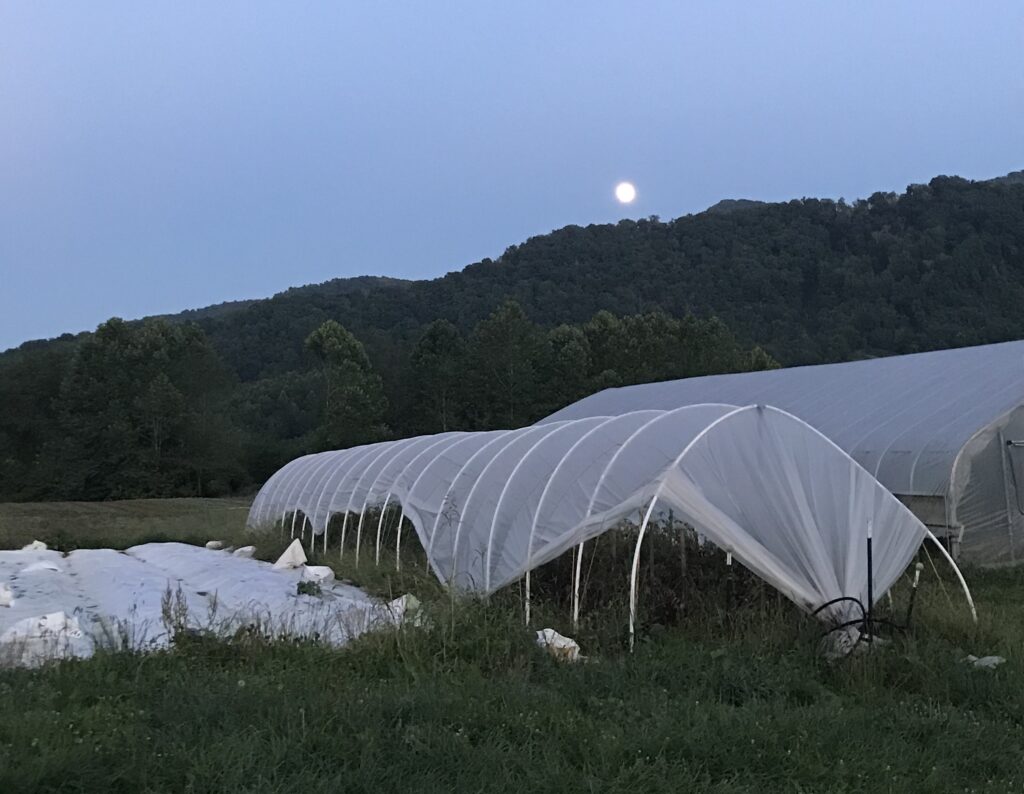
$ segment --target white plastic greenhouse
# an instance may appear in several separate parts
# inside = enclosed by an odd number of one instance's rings
[[[526,576],[528,593],[530,571],[633,516],[641,526],[631,576],[631,617],[635,617],[637,572],[643,535],[652,517],[669,509],[805,610],[843,621],[855,614],[852,601],[830,602],[845,597],[868,603],[867,536],[874,534],[874,594],[884,594],[909,563],[928,531],[918,518],[846,453],[810,425],[781,409],[760,405],[697,404],[666,410],[642,410],[551,421],[517,430],[443,433],[306,456],[287,464],[267,481],[250,508],[249,524],[258,528],[290,522],[293,533],[309,525],[327,546],[327,527],[340,525],[342,548],[347,533],[350,553],[379,556],[387,506],[397,504],[414,529],[438,578],[456,589],[488,594]],[[366,519],[379,513],[374,527]]]
[[[696,378],[604,390],[580,401],[542,421],[555,422],[597,415],[613,415],[644,409],[671,409],[704,402],[765,403],[777,406],[808,422],[845,450],[939,535],[948,538],[964,560],[981,565],[1011,565],[1020,561],[1024,539],[1024,340],[1005,343],[845,363]]]

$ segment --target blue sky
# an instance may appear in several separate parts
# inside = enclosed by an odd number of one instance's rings
[[[857,197],[950,173],[980,179],[1024,168],[1024,3],[915,2],[353,2],[11,2],[0,3],[0,348],[93,326],[113,315],[131,318],[273,293],[293,285],[367,273],[413,278],[436,277],[554,228],[645,216],[677,217],[726,198]],[[634,181],[640,194],[633,205],[616,204],[612,188],[622,178]]]

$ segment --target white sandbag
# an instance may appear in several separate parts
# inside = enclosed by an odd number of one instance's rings
[[[37,540],[33,540],[32,542],[22,547],[21,551],[43,551],[49,549],[46,543]]]
[[[301,581],[323,582],[332,581],[335,577],[334,571],[329,566],[307,566],[302,567],[301,576]]]
[[[256,551],[256,547],[252,545],[245,546],[235,549],[232,553],[234,557],[248,558],[252,558]]]
[[[578,662],[583,658],[580,653],[580,648],[576,641],[560,634],[552,628],[537,631],[537,645],[547,650],[552,656],[561,661]]]
[[[886,638],[862,632],[858,627],[853,625],[829,632],[824,636],[818,648],[826,660],[835,661],[851,655],[862,654],[885,646],[890,642]]]
[[[224,547],[224,542],[217,540],[212,540],[205,543],[205,548],[211,550],[222,550]]]
[[[51,572],[62,573],[62,569],[55,563],[48,561],[40,561],[30,564],[21,570],[19,574],[26,574],[40,572]]]
[[[296,537],[273,565],[274,568],[283,569],[292,569],[301,567],[306,564],[307,558],[302,547],[300,540]]]
[[[15,602],[13,595],[13,592],[7,583],[0,583],[0,607],[12,607]]]
[[[406,594],[389,602],[386,606],[396,624],[401,624],[408,621],[411,625],[418,626],[422,624],[421,602],[416,597],[411,594]]]

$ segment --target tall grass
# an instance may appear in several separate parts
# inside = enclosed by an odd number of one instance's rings
[[[829,664],[818,654],[819,627],[737,568],[730,584],[723,560],[711,549],[687,550],[688,581],[683,580],[677,539],[664,535],[645,559],[640,640],[632,654],[624,647],[629,541],[594,543],[583,560],[588,577],[581,623],[575,634],[589,660],[579,665],[559,664],[536,646],[524,619],[520,590],[513,586],[486,600],[455,598],[440,588],[410,537],[397,572],[392,551],[376,566],[366,552],[355,567],[351,546],[340,561],[337,545],[313,560],[333,565],[338,575],[385,597],[414,592],[425,602],[421,625],[366,635],[340,651],[305,642],[273,642],[245,633],[227,641],[184,639],[167,651],[146,656],[106,652],[92,660],[0,673],[0,791],[366,791],[943,792],[1024,790],[1024,573],[1012,571],[970,573],[982,620],[975,627],[951,585],[927,570],[912,627],[871,652]],[[535,572],[535,628],[551,626],[572,634],[567,558]],[[968,653],[999,653],[1009,660],[994,671],[976,670],[961,660]],[[269,557],[289,540],[279,535],[258,541]],[[894,591],[895,617],[904,613],[907,594],[905,582]]]

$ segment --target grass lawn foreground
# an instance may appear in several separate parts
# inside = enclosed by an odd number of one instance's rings
[[[772,598],[741,603],[724,615],[719,607],[697,608],[673,626],[648,625],[633,655],[623,649],[621,611],[614,604],[587,616],[577,635],[589,660],[581,665],[560,664],[536,648],[513,587],[487,602],[453,602],[411,558],[397,574],[388,554],[377,569],[364,557],[358,569],[335,549],[313,559],[381,596],[413,591],[425,602],[424,625],[368,635],[339,651],[308,642],[269,642],[253,636],[223,642],[196,636],[152,655],[102,653],[89,660],[56,663],[37,670],[0,670],[0,792],[60,791],[103,792],[622,791],[681,792],[1024,792],[1024,570],[969,571],[981,621],[974,626],[951,584],[926,574],[912,629],[878,651],[829,664],[817,652],[818,627]],[[0,547],[15,548],[37,537],[64,549],[181,539],[190,542],[241,537],[246,504],[237,500],[142,500],[125,503],[0,505]],[[535,629],[548,625],[570,634],[562,604],[539,605]],[[1005,655],[1007,663],[990,672],[963,663],[966,653]],[[264,559],[277,552],[285,540],[274,538],[259,547]]]

